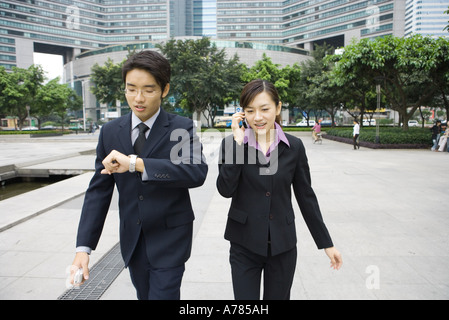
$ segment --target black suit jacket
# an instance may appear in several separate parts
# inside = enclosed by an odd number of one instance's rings
[[[192,208],[188,189],[200,186],[205,182],[207,167],[202,154],[202,147],[195,132],[192,120],[167,113],[162,109],[152,128],[145,144],[143,159],[149,180],[143,182],[139,173],[121,173],[106,175],[100,173],[103,168],[102,161],[113,149],[128,155],[134,153],[131,137],[131,113],[105,124],[100,131],[94,175],[86,192],[78,230],[77,246],[87,246],[95,250],[100,237],[115,185],[119,191],[120,236],[121,251],[126,266],[127,266],[142,230],[144,233],[148,255],[152,266],[159,268],[181,266],[190,256],[194,215]]]
[[[308,162],[303,144],[299,138],[286,134],[290,147],[281,142],[272,154],[270,162],[266,163],[263,154],[247,144],[237,145],[232,136],[223,139],[221,157],[219,161],[219,175],[217,181],[217,188],[221,195],[228,198],[233,197],[229,211],[225,235],[226,240],[240,244],[256,254],[267,256],[269,236],[271,243],[271,252],[273,256],[294,248],[297,241],[295,223],[295,215],[293,210],[291,194],[292,186],[302,214],[318,248],[333,247],[332,241],[322,217],[316,196],[312,188]]]

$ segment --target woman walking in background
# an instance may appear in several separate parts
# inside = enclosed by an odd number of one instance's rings
[[[353,135],[353,142],[354,150],[359,149],[360,147],[358,137],[359,139],[360,130],[360,126],[357,120],[354,120]]]

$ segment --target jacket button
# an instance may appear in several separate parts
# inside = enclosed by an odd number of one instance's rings
[[[140,225],[141,224],[141,220],[139,218],[137,221],[137,225]]]
[[[266,192],[266,197],[270,197],[271,195],[271,193],[270,192]]]
[[[139,200],[141,201],[145,200],[144,199],[143,195],[139,195]]]
[[[270,214],[269,217],[270,220],[274,220],[272,219],[274,218],[272,214]]]

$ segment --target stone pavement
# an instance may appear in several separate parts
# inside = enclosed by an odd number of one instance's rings
[[[318,197],[323,215],[336,247],[341,251],[344,260],[342,270],[336,271],[329,268],[329,261],[322,250],[317,250],[293,198],[298,236],[298,262],[291,295],[291,299],[365,299],[369,300],[410,299],[449,299],[449,213],[447,207],[447,190],[449,154],[432,152],[428,150],[375,150],[362,148],[354,151],[351,145],[325,140],[322,145],[313,145],[308,132],[298,132],[306,147],[314,189]],[[76,232],[84,194],[90,180],[94,164],[94,151],[99,131],[94,135],[79,134],[61,137],[35,138],[0,137],[0,176],[12,175],[15,170],[25,174],[79,174],[74,177],[0,202],[0,299],[56,300],[66,291],[67,269],[73,260]],[[210,165],[208,177],[203,187],[190,190],[196,215],[192,256],[187,263],[180,298],[187,300],[233,300],[232,288],[228,258],[229,245],[223,236],[230,200],[220,197],[215,187],[217,172],[217,151],[223,134],[209,132],[202,135],[204,151]],[[98,248],[91,255],[91,268],[118,242],[118,217],[117,198],[115,194]],[[134,289],[130,281],[128,270],[124,269],[100,298],[104,300],[136,300]]]

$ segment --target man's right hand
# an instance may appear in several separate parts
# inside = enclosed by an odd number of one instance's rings
[[[74,276],[76,272],[79,268],[83,268],[83,281],[80,283],[83,284],[89,277],[89,271],[88,267],[89,261],[89,255],[85,252],[77,252],[71,268],[70,271],[70,275],[71,279],[70,282],[73,286],[74,284]]]

